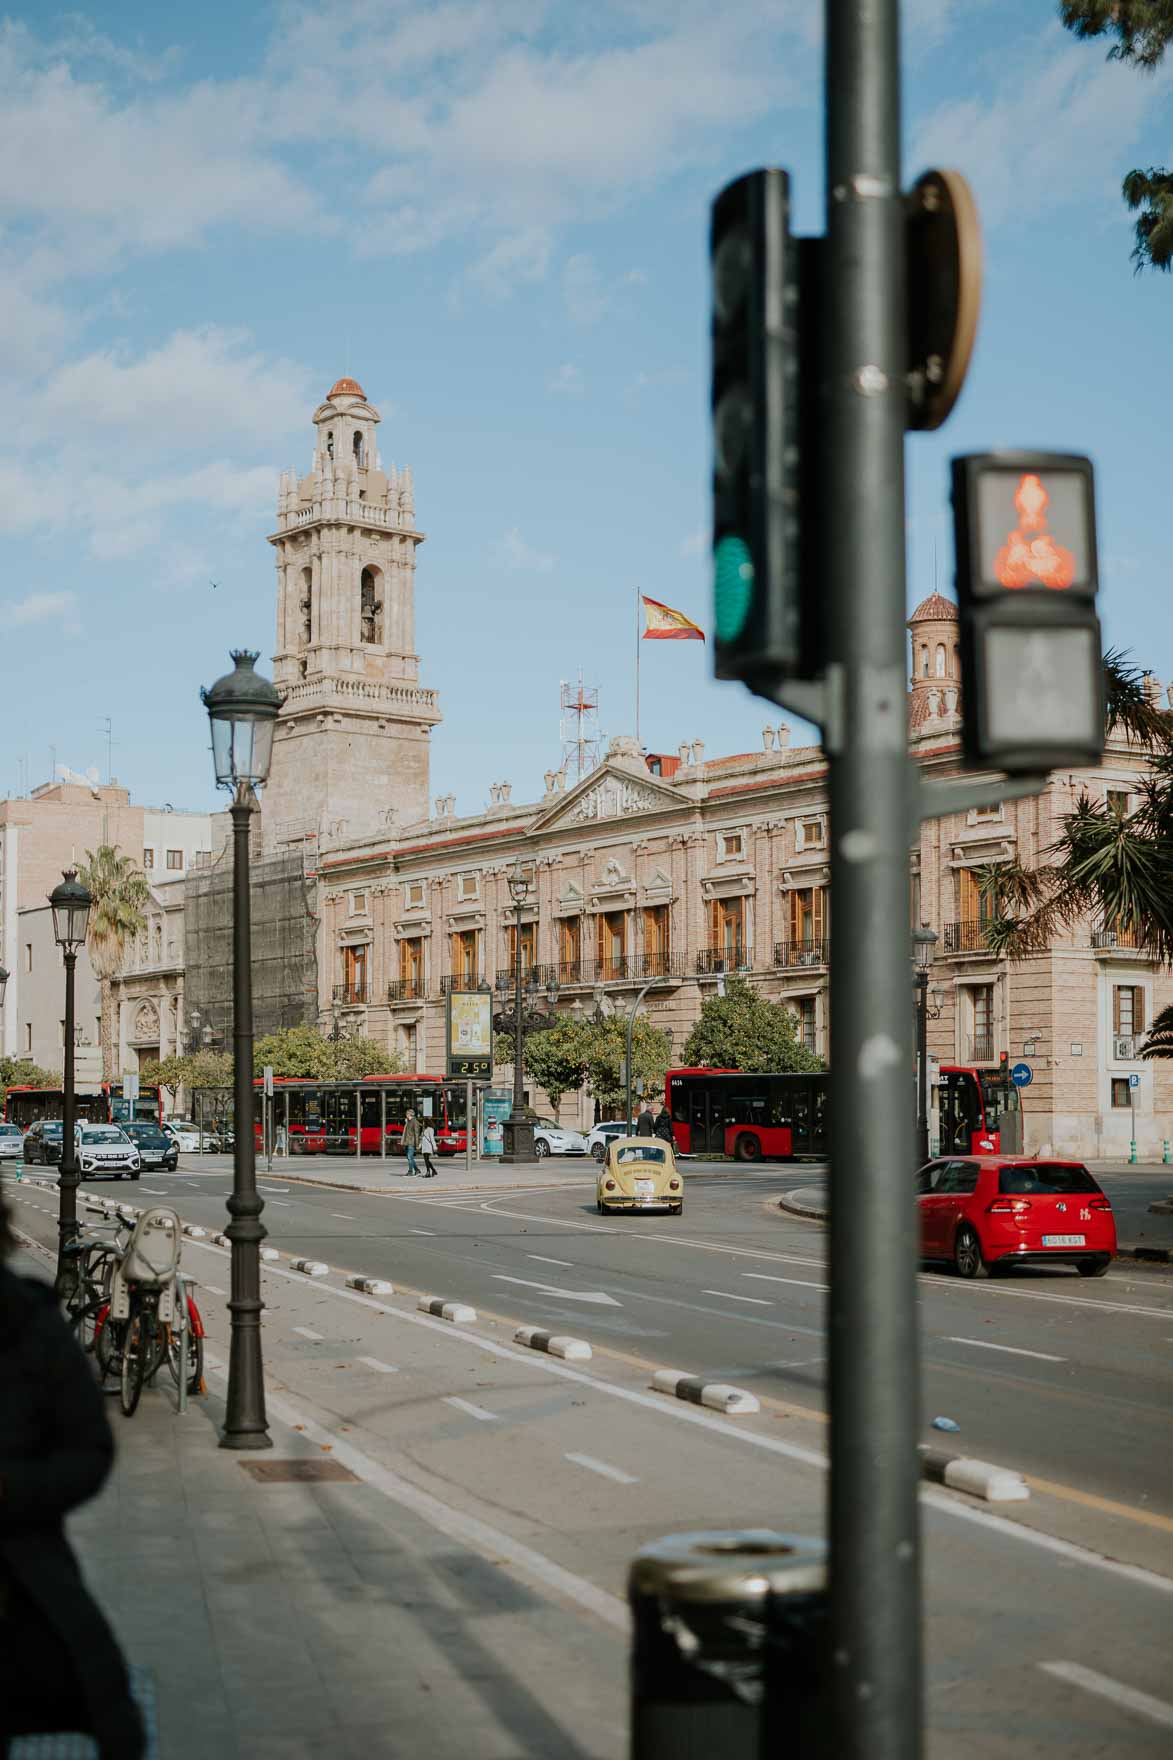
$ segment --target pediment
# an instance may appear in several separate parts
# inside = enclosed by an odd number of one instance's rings
[[[686,805],[686,798],[676,790],[655,781],[650,775],[638,775],[619,767],[606,766],[586,778],[536,820],[532,829],[539,832],[561,827],[571,829],[595,823],[622,819]]]

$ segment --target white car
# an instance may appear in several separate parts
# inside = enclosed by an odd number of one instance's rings
[[[174,1140],[180,1152],[198,1153],[201,1147],[200,1133],[193,1121],[182,1119],[165,1120],[161,1128]]]
[[[79,1168],[83,1175],[107,1173],[120,1180],[127,1172],[135,1181],[140,1177],[142,1161],[138,1148],[117,1124],[85,1124],[78,1127],[76,1133],[76,1151]]]
[[[535,1154],[540,1159],[552,1155],[586,1155],[588,1151],[587,1139],[581,1132],[558,1125],[555,1121],[539,1119],[535,1124],[534,1131]]]
[[[0,1123],[0,1159],[23,1159],[23,1133],[16,1123]]]
[[[600,1122],[593,1127],[587,1138],[588,1151],[598,1163],[605,1162],[608,1148],[612,1142],[628,1135],[626,1120]]]

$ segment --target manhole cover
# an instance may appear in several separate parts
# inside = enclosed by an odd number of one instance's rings
[[[302,1458],[283,1460],[243,1461],[238,1464],[257,1481],[264,1483],[318,1482],[358,1482],[356,1475],[340,1463],[329,1459]]]

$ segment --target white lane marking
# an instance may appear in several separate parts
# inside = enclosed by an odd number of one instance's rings
[[[628,1485],[640,1482],[637,1477],[588,1455],[579,1453],[568,1453],[563,1457],[568,1461],[583,1467],[615,1482]]]
[[[573,1263],[556,1258],[543,1255],[531,1254],[526,1255],[529,1259],[566,1268],[573,1268]]]
[[[259,1189],[270,1192],[289,1193],[290,1187],[279,1187],[271,1185],[259,1185]]]
[[[497,1421],[497,1415],[483,1407],[457,1396],[444,1396],[444,1402],[480,1421]]]
[[[768,1281],[799,1287],[806,1287],[822,1291],[829,1290],[829,1284],[782,1277],[769,1274],[753,1273],[741,1273],[745,1278]]]
[[[290,1429],[300,1432],[307,1440],[329,1448],[332,1456],[392,1502],[409,1509],[438,1531],[496,1561],[502,1561],[547,1590],[587,1610],[621,1633],[629,1632],[629,1614],[624,1601],[561,1566],[505,1532],[447,1504],[386,1468],[337,1433],[327,1430],[280,1397],[268,1393],[266,1409]],[[218,1380],[227,1380],[226,1367],[216,1359],[208,1362]]]
[[[355,1218],[345,1213],[330,1212],[330,1215],[337,1219],[353,1220]]]
[[[532,1370],[570,1381],[681,1423],[703,1427],[725,1439],[824,1470],[829,1465],[826,1454],[771,1435],[732,1425],[725,1418],[680,1401],[666,1402],[642,1391],[607,1382],[542,1353],[517,1350],[462,1328],[418,1313],[388,1307],[375,1298],[329,1285],[319,1285],[321,1291],[408,1324],[421,1326],[501,1359],[527,1364]],[[1173,1579],[1141,1567],[1129,1565],[1079,1545],[1059,1539],[1006,1518],[965,1506],[947,1493],[922,1484],[921,1502],[942,1514],[977,1525],[1023,1545],[1032,1546],[1167,1595],[1173,1595]],[[302,1276],[268,1265],[265,1273],[304,1287]],[[227,1259],[227,1251],[196,1240],[191,1246]]]
[[[1173,1705],[1110,1678],[1097,1671],[1076,1663],[1057,1661],[1038,1664],[1041,1671],[1104,1698],[1161,1726],[1173,1729]]]
[[[709,1289],[704,1289],[700,1292],[724,1299],[729,1299],[755,1305],[774,1305],[768,1299],[754,1298],[733,1293]]]
[[[292,1207],[291,1203],[287,1200],[283,1200],[278,1198],[271,1198],[269,1203],[278,1207]]]
[[[161,1194],[165,1192],[165,1188],[154,1188],[147,1186],[143,1186],[141,1189],[146,1192],[149,1192],[155,1195]]]
[[[389,1374],[394,1374],[399,1372],[397,1368],[373,1357],[367,1356],[361,1356],[356,1360],[369,1368],[380,1373]]]
[[[295,1326],[292,1330],[296,1333],[314,1342],[319,1342],[323,1340],[323,1335],[308,1327],[302,1326]]]
[[[565,1300],[574,1300],[596,1305],[606,1305],[619,1307],[623,1304],[604,1291],[573,1291],[542,1283],[501,1274],[492,1274],[495,1280],[508,1282],[537,1290],[548,1296]]]
[[[436,1231],[418,1228],[412,1228],[411,1231],[414,1234],[424,1236],[434,1236]]]
[[[210,1293],[218,1295],[223,1295],[226,1293],[224,1289],[218,1286],[205,1282],[202,1287]]]
[[[951,1335],[943,1335],[943,1342],[954,1342],[975,1347],[1053,1362],[1060,1363],[1068,1360],[1060,1356],[1017,1347],[1011,1347],[987,1341]]]

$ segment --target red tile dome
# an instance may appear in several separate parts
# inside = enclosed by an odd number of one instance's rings
[[[908,621],[909,626],[928,621],[949,621],[956,622],[958,618],[957,606],[938,592],[934,592],[920,603],[912,613]]]
[[[352,396],[365,400],[365,394],[362,388],[354,378],[344,376],[335,383],[328,394],[329,399],[339,396]]]

